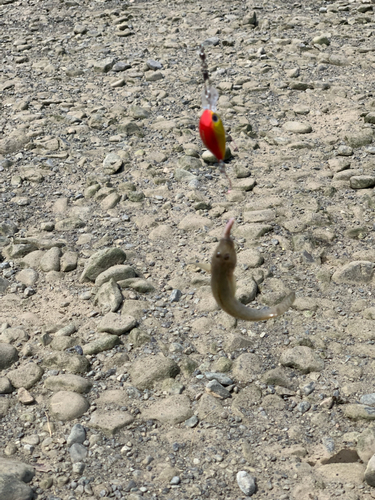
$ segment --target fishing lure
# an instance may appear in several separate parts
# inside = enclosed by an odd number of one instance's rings
[[[216,111],[216,107],[219,96],[217,89],[212,86],[210,81],[206,57],[203,45],[201,43],[199,52],[199,56],[201,60],[203,79],[204,85],[202,93],[202,106],[204,110],[199,121],[199,132],[203,143],[210,152],[215,155],[219,163],[220,173],[226,176],[229,183],[229,193],[232,188],[232,183],[226,172],[224,162],[226,146],[226,139],[224,127],[221,119]]]

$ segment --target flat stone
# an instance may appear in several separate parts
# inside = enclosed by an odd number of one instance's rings
[[[133,267],[129,265],[114,265],[105,271],[99,274],[95,280],[95,285],[99,286],[113,279],[117,282],[126,279],[135,277],[136,273]]]
[[[100,336],[100,337],[96,339],[91,341],[83,346],[83,351],[84,355],[92,355],[97,354],[101,352],[109,350],[120,343],[119,339],[120,338],[116,335],[105,334]]]
[[[43,375],[44,371],[38,364],[32,363],[27,363],[16,369],[8,372],[7,376],[12,384],[14,388],[19,388],[24,387],[25,389],[29,389],[39,381]]]
[[[46,379],[43,385],[48,389],[52,391],[71,391],[83,394],[90,392],[93,383],[89,380],[74,374],[62,374],[55,376],[51,376]]]
[[[366,406],[361,404],[348,404],[344,406],[344,413],[346,417],[355,420],[375,420],[375,407]]]
[[[324,368],[324,361],[310,348],[306,346],[296,346],[290,349],[287,349],[281,354],[280,359],[280,363],[284,366],[295,368],[299,370],[303,373],[316,372],[322,371]]]
[[[134,417],[130,413],[123,411],[100,411],[98,410],[93,413],[89,422],[88,423],[89,426],[102,431],[105,435],[112,436],[119,432],[123,428],[130,424],[134,421]]]
[[[184,395],[175,395],[168,398],[155,402],[148,408],[141,413],[144,419],[149,420],[147,419],[157,420],[164,424],[173,425],[180,423],[190,418],[193,414],[190,401],[188,397]]]
[[[375,263],[368,261],[352,261],[341,268],[332,275],[332,281],[336,283],[356,284],[357,283],[369,283],[372,281],[375,269]]]
[[[179,366],[172,360],[161,355],[150,356],[134,361],[130,370],[132,383],[136,387],[140,390],[151,388],[155,382],[163,380],[167,378],[174,378],[180,371]],[[145,370],[145,366],[147,366],[147,370]]]
[[[75,392],[67,391],[61,391],[56,393],[51,397],[50,402],[50,410],[52,415],[59,420],[67,421],[73,420],[82,416],[88,409],[90,405],[88,401],[84,397],[79,394]]]
[[[310,133],[312,132],[312,128],[310,124],[297,121],[287,121],[283,126],[284,129],[289,132],[299,134],[305,134]]]
[[[84,356],[62,352],[57,352],[44,356],[43,361],[43,365],[45,368],[56,369],[63,369],[73,373],[85,373],[88,369],[90,365],[88,359]]]
[[[137,326],[137,320],[133,317],[129,315],[121,315],[113,313],[107,313],[102,319],[99,324],[97,328],[99,332],[106,332],[115,335],[120,335],[124,334],[128,332]]]

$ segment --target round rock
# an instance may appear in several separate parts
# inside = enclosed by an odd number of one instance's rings
[[[242,492],[247,496],[251,496],[255,493],[256,489],[256,485],[255,478],[251,476],[248,472],[244,471],[240,471],[237,473],[236,480],[237,478],[237,483]]]
[[[5,343],[0,343],[0,368],[1,370],[5,369],[9,367],[18,360],[18,353],[17,349],[10,345]]]
[[[60,391],[52,396],[50,402],[50,406],[51,412],[55,418],[64,421],[69,421],[80,417],[89,409],[89,404],[87,400],[82,396],[74,392],[66,391]]]

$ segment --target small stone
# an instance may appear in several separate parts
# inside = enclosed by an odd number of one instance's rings
[[[126,70],[131,68],[131,65],[122,61],[118,61],[120,62],[115,63],[113,67],[112,66],[112,71],[117,72],[125,71]]]
[[[220,399],[226,399],[230,397],[232,397],[231,396],[230,392],[223,387],[217,380],[212,380],[206,385],[205,389],[207,393],[211,394],[211,395]]]
[[[111,311],[112,312],[116,312],[120,307],[123,301],[123,297],[120,289],[118,285],[113,278],[111,280],[103,284],[99,289],[94,299],[94,304],[100,306],[103,312]]]
[[[17,273],[16,277],[17,281],[24,284],[26,286],[30,286],[30,287],[34,286],[37,282],[39,278],[39,276],[38,272],[33,269],[23,269],[23,270],[18,273]]]
[[[313,44],[324,45],[329,46],[330,44],[330,40],[329,36],[323,35],[318,35],[313,38],[312,41]]]
[[[93,68],[95,72],[102,73],[107,73],[113,66],[115,62],[112,58],[107,58],[100,61],[95,62]]]
[[[180,371],[178,365],[171,358],[166,358],[162,355],[146,357],[141,359],[134,361],[131,368],[131,377],[133,385],[140,390],[151,388],[155,382],[169,378],[174,378]],[[143,369],[147,365],[147,370]]]
[[[22,387],[18,389],[17,397],[21,404],[28,405],[32,404],[36,401],[35,400],[31,394],[23,387]]]
[[[70,446],[70,447],[69,451],[71,459],[73,463],[82,462],[86,457],[88,453],[88,452],[87,448],[80,443],[76,442]]]
[[[366,406],[361,404],[348,404],[344,406],[344,413],[346,417],[355,420],[375,420],[375,407]]]
[[[145,409],[142,413],[143,418],[148,419],[157,420],[165,424],[174,425],[185,421],[192,416],[193,412],[191,408],[191,404],[189,398],[184,395],[173,395],[165,399],[152,403],[149,408]]]
[[[123,161],[121,157],[115,153],[109,153],[106,157],[103,162],[103,172],[108,175],[112,175],[116,173],[122,167],[123,163]]]
[[[92,386],[92,382],[80,376],[73,374],[68,373],[47,377],[43,385],[49,390],[57,392],[60,391],[71,391],[83,394],[90,392]]]
[[[95,280],[95,285],[100,286],[113,278],[116,282],[126,279],[135,277],[136,273],[133,267],[129,265],[114,265],[105,271],[99,274]]]
[[[154,82],[160,80],[164,78],[164,76],[161,72],[157,71],[152,72],[154,73],[147,72],[145,76],[145,80],[150,82]]]
[[[72,472],[75,474],[81,475],[83,472],[85,468],[85,464],[81,462],[77,462],[73,464],[72,468]]]
[[[63,272],[69,272],[75,270],[77,267],[78,260],[78,256],[77,252],[70,251],[66,251],[62,256],[60,260],[60,270]]]
[[[186,420],[185,419],[184,425],[189,428],[194,428],[199,422],[198,416],[194,415],[193,416]]]
[[[148,68],[155,71],[158,70],[162,69],[163,65],[159,62],[155,60],[151,59],[150,59],[146,61],[146,64]]]
[[[256,482],[255,478],[251,476],[248,472],[244,471],[239,471],[236,476],[237,482],[238,485],[242,492],[247,496],[251,496],[255,493],[257,488],[256,486]]]
[[[345,283],[349,284],[364,283],[371,283],[375,270],[375,263],[368,261],[352,261],[341,268],[332,275],[332,281],[336,283]]]
[[[305,413],[311,408],[311,404],[307,401],[302,401],[297,405],[297,409],[301,414]]]
[[[375,487],[375,455],[373,455],[369,461],[367,465],[364,478],[367,484],[373,487]]]
[[[9,379],[8,378],[3,376],[4,377],[0,377],[0,394],[8,394],[12,392],[13,390],[13,388]]]
[[[110,350],[114,347],[119,344],[119,337],[116,335],[105,334],[96,339],[91,341],[84,345],[82,349],[84,355],[94,355],[104,351]]]
[[[353,154],[353,150],[351,147],[344,145],[342,145],[337,148],[337,154],[340,156],[352,156]]]
[[[357,445],[356,449],[359,456],[361,460],[365,463],[369,461],[371,457],[375,454],[375,430],[372,428],[367,428],[360,434],[357,440]]]
[[[182,295],[182,292],[178,289],[173,289],[169,297],[169,301],[172,302],[179,302],[180,299]]]
[[[217,380],[221,385],[226,386],[232,385],[234,382],[231,378],[227,376],[222,373],[216,372],[205,372],[204,374],[207,379],[210,380]]]

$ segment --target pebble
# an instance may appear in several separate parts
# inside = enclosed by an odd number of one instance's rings
[[[83,444],[86,439],[86,431],[84,427],[80,424],[75,424],[72,428],[69,435],[67,439],[67,446],[69,447],[75,443],[82,444]]]
[[[237,483],[242,492],[247,496],[251,496],[255,493],[257,488],[255,478],[245,471],[239,471],[236,476]]]

